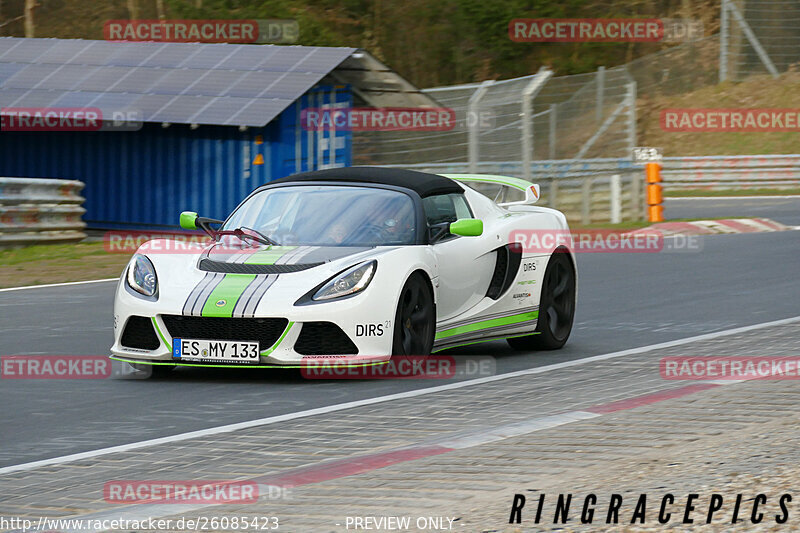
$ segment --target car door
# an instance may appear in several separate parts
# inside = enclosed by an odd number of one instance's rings
[[[487,236],[467,237],[448,234],[431,245],[435,257],[438,286],[437,317],[439,321],[450,319],[464,313],[483,299],[490,284],[496,261],[496,255]],[[472,213],[463,194],[448,194],[431,196],[423,199],[423,206],[429,227],[446,222],[453,222],[458,219],[472,217]]]

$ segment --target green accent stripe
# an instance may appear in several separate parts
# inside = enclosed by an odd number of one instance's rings
[[[169,347],[170,351],[172,351],[172,342],[167,340],[167,339],[163,334],[158,325],[155,317],[151,317],[151,320],[154,327],[158,335],[161,339],[165,345]]]
[[[453,174],[441,174],[444,176],[457,181],[463,181],[467,182],[471,181],[501,184],[524,191],[533,184],[518,178],[502,176],[477,175]]]
[[[256,277],[256,275],[226,274],[222,281],[216,286],[207,299],[201,312],[201,316],[212,317],[232,317],[233,310],[238,300],[246,288]],[[217,306],[217,302],[224,301],[224,305]]]
[[[294,322],[288,322],[287,326],[282,334],[276,342],[268,349],[264,351],[260,352],[260,355],[267,356],[271,354],[282,342],[294,324]]]
[[[459,347],[476,344],[493,341],[502,340],[527,336],[532,335],[540,334],[540,332],[533,332],[529,333],[525,333],[511,336],[489,337],[490,338],[476,340],[453,344],[439,347],[432,350],[432,353],[437,353],[446,350]]]
[[[308,365],[282,365],[278,364],[262,365],[238,364],[233,364],[223,365],[178,363],[168,362],[148,361],[128,359],[117,356],[109,356],[110,359],[123,362],[135,364],[143,364],[156,366],[160,365],[173,366],[202,367],[225,368],[264,368],[297,369],[308,368]],[[390,361],[380,361],[378,362],[351,364],[342,365],[343,368],[353,368],[375,366],[387,364]]]
[[[290,251],[295,249],[297,246],[282,246],[278,247],[270,247],[264,250],[254,253],[244,261],[245,263],[250,264],[270,265],[275,263],[279,259],[285,255]]]
[[[538,310],[504,317],[486,320],[444,330],[436,333],[435,339],[437,340],[450,337],[461,334],[500,326],[511,325],[528,321],[533,320],[538,318]]]

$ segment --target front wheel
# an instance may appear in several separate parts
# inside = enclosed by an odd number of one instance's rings
[[[394,327],[393,347],[392,351],[393,355],[429,355],[432,349],[435,335],[435,311],[432,292],[427,283],[420,274],[414,274],[409,279],[401,291],[396,313]]]
[[[551,350],[560,349],[566,342],[571,332],[574,317],[576,286],[575,273],[567,252],[556,252],[552,254],[544,275],[536,330],[535,334],[507,339],[509,345],[516,350]]]

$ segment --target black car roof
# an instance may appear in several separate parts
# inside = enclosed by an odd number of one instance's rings
[[[456,182],[443,176],[423,172],[401,169],[380,167],[359,166],[353,167],[334,168],[301,173],[274,180],[265,185],[267,186],[277,183],[314,181],[333,181],[381,184],[408,188],[418,193],[420,197],[425,197],[439,194],[462,193],[464,189]]]

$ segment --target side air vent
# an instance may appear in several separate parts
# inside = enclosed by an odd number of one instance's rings
[[[124,346],[130,348],[146,350],[155,350],[160,346],[160,342],[155,332],[150,318],[134,315],[129,317],[124,329],[120,342]]]
[[[335,324],[328,322],[308,322],[303,324],[299,337],[294,346],[294,350],[301,355],[350,355],[358,353],[358,349],[349,337]]]
[[[486,296],[492,299],[497,300],[508,290],[516,276],[520,266],[522,255],[522,244],[514,242],[502,247],[496,250],[497,257],[494,271]]]

